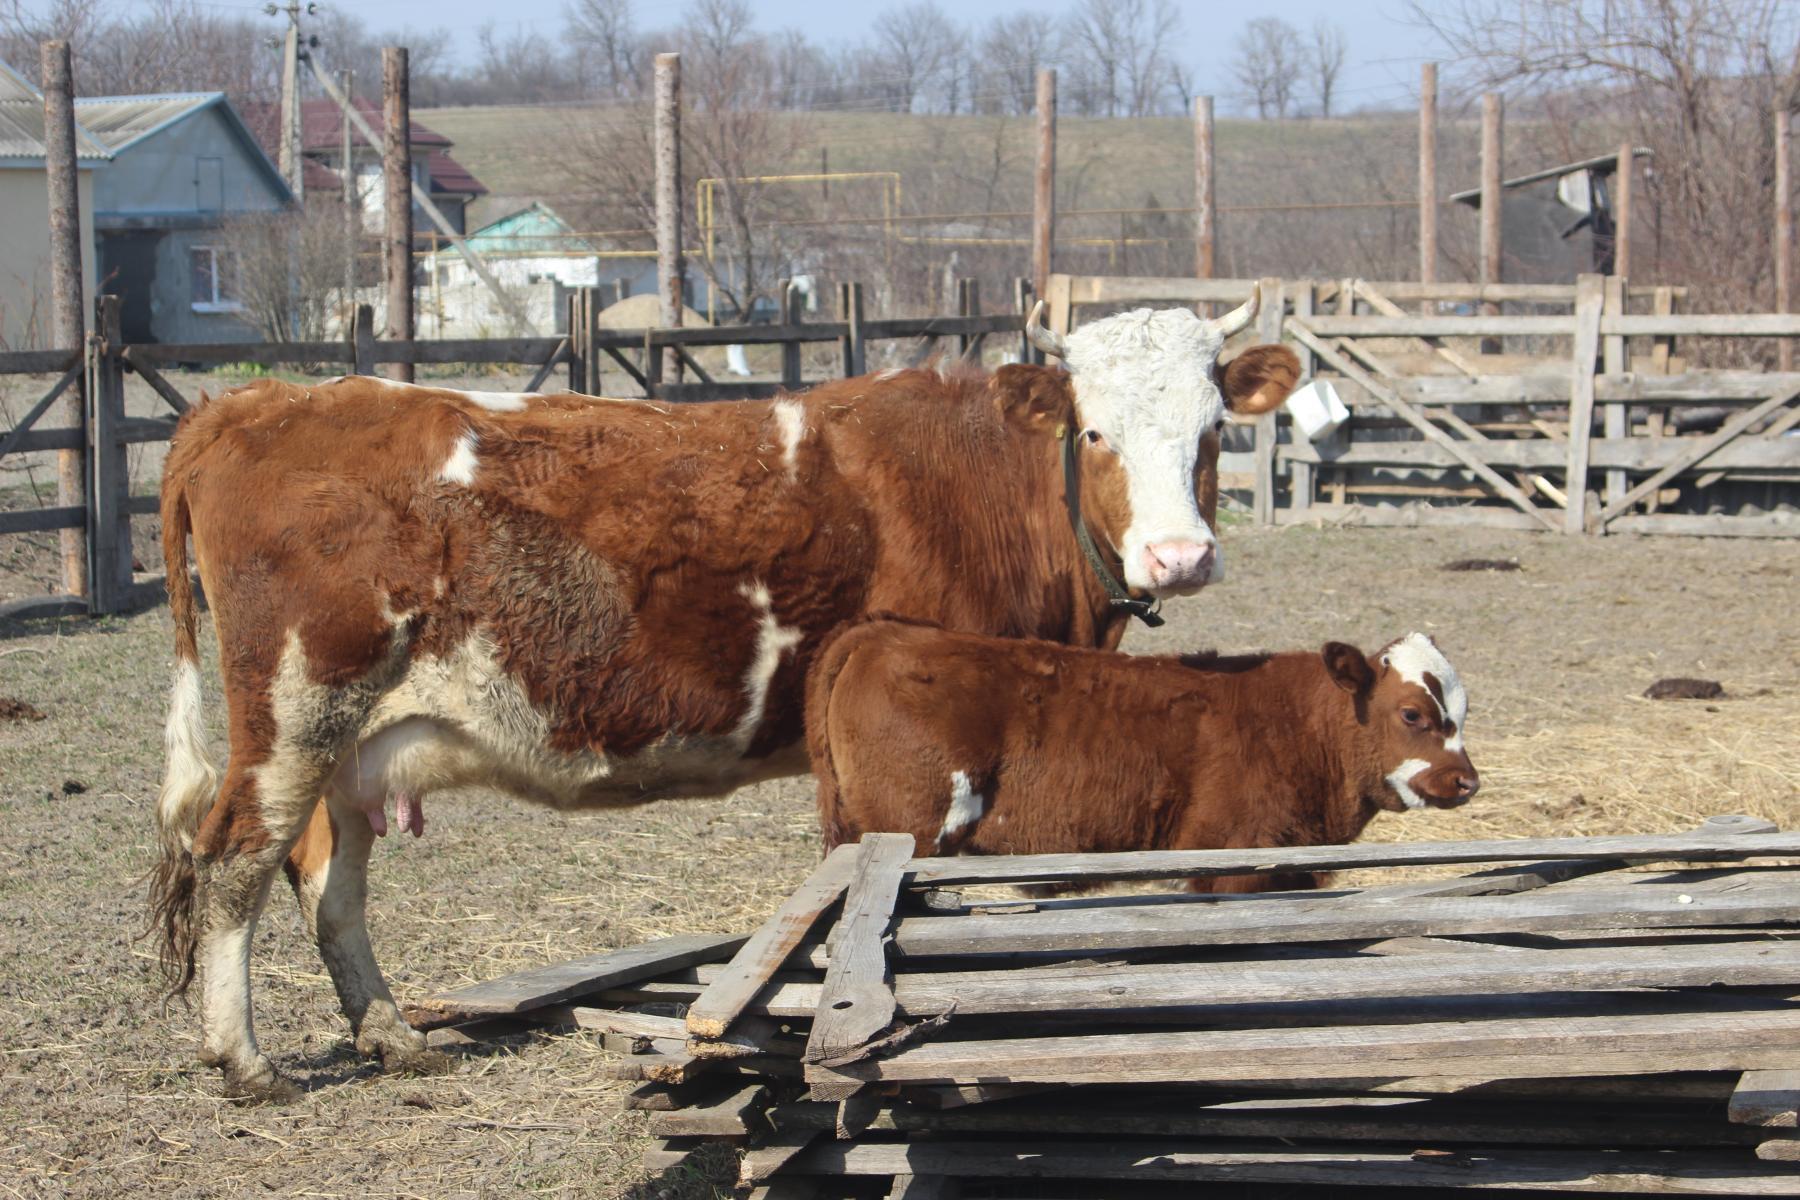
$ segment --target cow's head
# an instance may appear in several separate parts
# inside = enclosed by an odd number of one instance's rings
[[[1377,802],[1391,811],[1428,807],[1451,808],[1465,803],[1479,789],[1479,778],[1463,745],[1468,703],[1466,692],[1456,671],[1428,635],[1413,632],[1387,645],[1371,658],[1347,643],[1328,643],[1321,653],[1333,683],[1356,697],[1358,716],[1386,787]]]
[[[1251,324],[1261,299],[1258,291],[1243,307],[1209,321],[1186,309],[1137,310],[1093,322],[1064,337],[1041,327],[1034,312],[1027,331],[1037,347],[1064,360],[1072,387],[1071,409],[1044,426],[1071,424],[1077,434],[1083,491],[1100,505],[1089,518],[1119,556],[1126,585],[1161,597],[1191,593],[1223,575],[1218,540],[1201,512],[1196,465],[1207,437],[1216,456],[1216,435],[1229,415],[1254,416],[1281,405],[1299,376],[1298,359],[1282,346],[1259,346],[1245,351],[1221,371],[1217,361],[1226,339]]]

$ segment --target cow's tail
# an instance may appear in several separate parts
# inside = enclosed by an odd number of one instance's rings
[[[161,502],[166,583],[175,630],[175,664],[164,734],[165,772],[154,814],[162,853],[150,879],[150,932],[159,937],[159,959],[172,995],[184,992],[194,978],[196,874],[192,848],[197,829],[216,798],[219,774],[207,751],[197,637],[195,597],[186,559],[191,522],[179,439],[165,471]]]
[[[850,832],[844,820],[840,792],[829,739],[829,701],[837,678],[849,657],[854,639],[844,636],[856,626],[845,622],[828,633],[807,676],[805,709],[806,743],[812,769],[817,781],[817,800],[824,851],[828,853],[838,845],[849,840]]]

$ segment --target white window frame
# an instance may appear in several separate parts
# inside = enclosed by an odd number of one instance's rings
[[[194,255],[205,252],[212,256],[212,269],[209,275],[212,285],[212,299],[208,301],[196,300],[190,302],[190,311],[203,314],[234,314],[244,312],[246,307],[239,301],[220,298],[219,285],[220,272],[219,267],[221,258],[227,253],[223,247],[203,244],[189,246],[189,267],[192,272]]]

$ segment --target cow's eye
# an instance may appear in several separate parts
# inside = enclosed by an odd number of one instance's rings
[[[1090,428],[1083,431],[1083,439],[1087,444],[1096,446],[1105,447],[1105,439],[1103,434],[1096,429]]]
[[[1416,728],[1422,724],[1422,713],[1415,707],[1406,707],[1401,710],[1401,717],[1408,726]]]

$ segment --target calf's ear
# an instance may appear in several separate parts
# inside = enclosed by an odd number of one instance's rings
[[[1246,349],[1219,373],[1219,382],[1228,410],[1242,416],[1258,415],[1270,411],[1283,403],[1296,384],[1300,373],[1298,357],[1284,345],[1258,345]]]
[[[1037,365],[1007,364],[997,371],[990,386],[999,411],[1009,423],[1027,432],[1057,434],[1075,419],[1074,399],[1070,376],[1060,369]]]
[[[1345,643],[1333,641],[1326,644],[1321,651],[1323,661],[1334,684],[1343,690],[1354,695],[1360,694],[1374,683],[1374,676],[1365,655],[1356,647]]]

